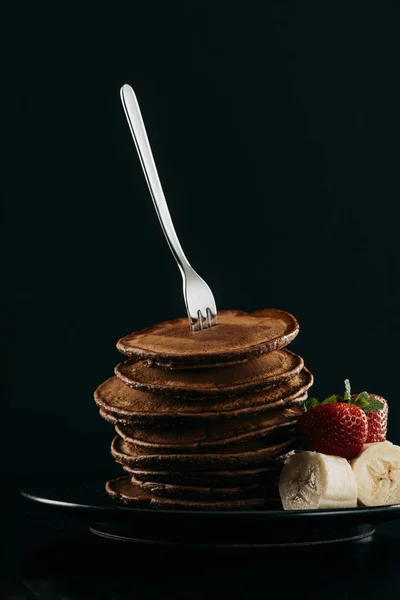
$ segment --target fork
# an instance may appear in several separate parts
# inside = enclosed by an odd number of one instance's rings
[[[172,253],[179,267],[183,281],[183,293],[191,331],[197,331],[217,325],[217,311],[215,301],[210,288],[207,284],[192,268],[183,251],[176,233],[162,188],[141,113],[136,96],[131,86],[124,84],[121,89],[121,99],[128,122],[135,144],[148,186],[160,223]]]

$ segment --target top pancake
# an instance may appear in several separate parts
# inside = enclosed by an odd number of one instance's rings
[[[260,355],[286,346],[295,338],[299,331],[299,326],[295,317],[284,311],[273,309],[265,309],[249,314],[242,311],[227,310],[218,312],[218,325],[206,330],[192,332],[189,327],[187,318],[174,319],[130,334],[120,339],[117,344],[118,350],[125,355],[147,360],[165,368],[181,368],[187,366],[212,366],[245,360],[250,357]]]

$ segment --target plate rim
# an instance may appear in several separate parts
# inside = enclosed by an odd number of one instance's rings
[[[287,510],[283,509],[231,510],[205,510],[145,508],[129,506],[122,504],[117,504],[114,506],[101,506],[67,501],[57,500],[49,498],[40,497],[22,487],[19,492],[22,497],[38,504],[68,509],[86,511],[100,512],[105,514],[120,513],[153,515],[160,514],[165,516],[180,515],[190,516],[197,515],[203,515],[216,516],[224,518],[228,518],[235,516],[245,517],[249,515],[255,517],[292,518],[303,516],[311,518],[335,516],[364,515],[371,515],[380,514],[388,512],[400,512],[400,503],[396,504],[373,506],[359,506],[351,508]]]

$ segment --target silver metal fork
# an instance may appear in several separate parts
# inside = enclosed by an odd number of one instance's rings
[[[135,144],[152,199],[163,230],[173,255],[176,260],[183,279],[183,293],[191,330],[197,331],[217,325],[217,311],[215,301],[211,290],[204,280],[196,273],[189,263],[183,251],[176,233],[162,188],[138,103],[136,96],[131,86],[124,84],[121,89],[121,98],[124,109]]]

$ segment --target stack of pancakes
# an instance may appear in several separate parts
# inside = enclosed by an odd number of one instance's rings
[[[249,314],[239,311],[219,311],[217,326],[201,331],[191,332],[186,319],[175,319],[124,337],[117,344],[118,351],[130,358],[115,367],[115,375],[96,388],[95,397],[101,416],[115,426],[116,434],[111,447],[112,456],[127,471],[127,476],[107,482],[106,490],[109,495],[124,502],[144,506],[181,508],[222,509],[265,507],[271,501],[279,501],[277,482],[284,458],[295,446],[294,427],[313,380],[301,357],[285,348],[298,335],[299,327],[295,318],[287,312],[270,309]]]

